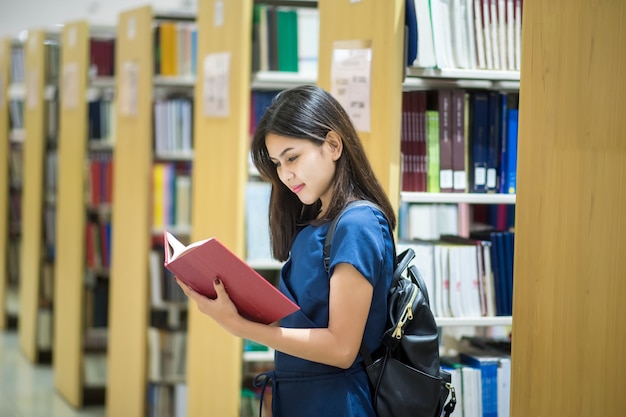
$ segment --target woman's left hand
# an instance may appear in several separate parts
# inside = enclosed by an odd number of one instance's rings
[[[236,323],[242,318],[238,312],[236,307],[230,298],[222,282],[219,278],[214,280],[214,286],[217,296],[213,299],[209,298],[197,292],[181,281],[177,279],[175,280],[188,297],[195,301],[200,312],[210,317],[226,330],[235,335]]]

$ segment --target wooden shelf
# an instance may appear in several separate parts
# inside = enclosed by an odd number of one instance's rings
[[[251,267],[256,270],[280,270],[284,264],[272,259],[267,260],[250,260],[246,263]]]
[[[243,360],[246,362],[274,362],[274,349],[270,349],[266,351],[247,351],[243,353]]]
[[[9,85],[7,92],[8,99],[13,100],[24,100],[26,96],[26,88],[25,84],[21,83],[14,83]]]
[[[411,203],[432,203],[455,204],[463,203],[472,204],[515,204],[516,200],[516,196],[511,194],[495,194],[461,193],[438,193],[416,192],[401,192],[401,201]]]
[[[172,87],[176,87],[193,88],[196,82],[196,78],[191,76],[154,76],[154,87],[165,87],[169,88]]]
[[[497,317],[457,317],[436,317],[435,320],[438,326],[444,327],[465,326],[485,327],[494,326],[508,326],[512,325],[512,316],[499,316]]]
[[[519,91],[520,83],[520,71],[469,70],[457,69],[424,69],[409,67],[406,70],[406,77],[403,84],[404,91],[413,90],[431,89],[442,88],[473,88],[514,91]]]
[[[315,85],[317,79],[316,74],[303,74],[292,72],[268,71],[260,71],[253,74],[252,73],[251,88],[255,90],[281,90],[295,87],[300,85],[311,84]]]

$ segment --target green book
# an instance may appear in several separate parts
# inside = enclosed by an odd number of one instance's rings
[[[297,12],[295,9],[281,8],[277,8],[277,33],[278,55],[278,71],[298,72],[298,29]]]
[[[440,184],[439,180],[440,164],[439,133],[439,113],[435,110],[426,110],[426,120],[427,158],[427,191],[431,193],[436,193],[440,192]]]

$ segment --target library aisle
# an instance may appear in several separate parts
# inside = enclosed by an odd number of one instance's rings
[[[20,351],[17,332],[13,331],[0,331],[0,417],[105,417],[104,407],[90,407],[77,411],[64,401],[55,391],[53,383],[53,368],[48,365],[35,365],[29,362]]]

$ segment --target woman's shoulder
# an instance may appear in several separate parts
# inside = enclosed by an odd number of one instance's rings
[[[378,225],[389,227],[388,221],[381,208],[373,203],[364,202],[364,203],[355,204],[345,209],[337,223],[338,227],[353,226],[357,226],[364,227],[368,225]]]

